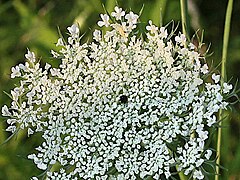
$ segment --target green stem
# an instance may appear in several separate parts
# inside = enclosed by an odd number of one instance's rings
[[[188,5],[187,0],[180,0],[181,12],[181,13],[182,29],[183,33],[186,37],[187,38],[188,38],[189,28],[188,12]],[[179,176],[180,180],[186,180],[188,179],[187,176],[186,177],[182,171],[180,173],[179,171]],[[176,168],[177,169],[178,169],[177,165]],[[187,45],[186,43],[185,46]]]
[[[181,11],[181,15],[182,29],[184,35],[188,38],[189,29],[189,25],[188,10],[188,5],[187,0],[180,0]]]
[[[226,70],[227,54],[229,37],[230,31],[231,17],[233,5],[233,0],[229,0],[228,3],[225,20],[224,32],[223,41],[222,57],[221,72],[221,85],[222,87],[223,83],[227,81]],[[218,180],[219,178],[219,168],[221,152],[221,139],[222,129],[221,129],[223,117],[224,117],[224,111],[222,110],[220,110],[219,115],[219,120],[221,120],[219,124],[220,128],[218,129],[217,144],[217,159],[216,163],[217,163],[216,167],[216,171],[215,180]]]
[[[179,176],[180,180],[187,180],[187,178],[182,171],[180,173],[179,171]]]

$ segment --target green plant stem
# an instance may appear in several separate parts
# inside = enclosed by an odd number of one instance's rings
[[[187,0],[180,0],[181,11],[181,15],[182,29],[184,35],[188,38],[189,36],[188,37],[189,29],[189,25],[188,10],[188,5]]]
[[[228,3],[225,20],[224,30],[223,43],[222,55],[221,74],[221,85],[222,87],[223,83],[227,81],[226,70],[227,56],[228,44],[230,31],[231,17],[233,5],[233,0],[229,0]],[[223,117],[224,117],[224,111],[222,110],[220,110],[219,115],[219,120],[220,120],[218,132],[217,141],[217,159],[216,163],[217,163],[216,167],[216,171],[215,180],[218,180],[219,178],[219,168],[221,153],[221,139],[222,129],[221,129]]]
[[[182,171],[180,173],[179,171],[179,176],[180,180],[187,180],[187,178]]]
[[[180,0],[181,13],[182,29],[183,33],[186,37],[187,39],[188,37],[189,28],[188,13],[188,5],[187,0]],[[188,179],[184,174],[182,171],[180,173],[179,171],[179,176],[180,180],[186,180]],[[184,45],[187,46],[187,44]],[[178,169],[178,167],[175,168]]]

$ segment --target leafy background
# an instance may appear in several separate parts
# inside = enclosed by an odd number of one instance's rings
[[[96,28],[96,23],[99,19],[99,13],[104,13],[103,4],[108,11],[112,11],[116,4],[116,0],[0,0],[0,107],[4,104],[9,104],[10,100],[4,92],[9,92],[14,86],[15,81],[10,79],[10,71],[11,67],[23,61],[26,50],[28,48],[35,52],[42,61],[54,64],[59,64],[51,58],[50,49],[55,49],[55,43],[57,42],[58,34],[57,26],[64,36],[66,33],[66,27],[70,26],[73,22],[78,22],[80,26],[82,34],[85,33],[83,41],[91,37],[92,29]],[[207,59],[209,64],[219,65],[221,59],[222,41],[225,13],[227,5],[227,0],[189,0],[189,11],[191,30],[192,35],[197,29],[204,30],[204,42],[206,42],[206,47],[211,43],[210,51],[214,54]],[[20,133],[5,144],[0,147],[0,179],[7,180],[18,180],[30,179],[30,177],[41,173],[32,162],[26,158],[27,154],[31,153],[36,146],[40,143],[40,138],[34,136],[26,139],[26,134]],[[228,112],[228,119],[223,122],[223,137],[221,163],[226,169],[221,171],[222,175],[220,179],[227,179],[234,180],[240,179],[240,105],[238,103],[233,106],[232,110]],[[150,18],[157,26],[161,22],[165,24],[172,20],[176,22],[180,22],[180,0],[117,0],[118,5],[126,9],[130,9],[138,13],[145,4],[140,18],[142,22],[147,22]],[[236,0],[233,9],[227,69],[228,78],[234,84],[240,76],[240,23],[239,19],[240,5],[240,1]],[[6,124],[5,119],[0,116],[0,143],[4,142],[11,134],[5,132]],[[212,145],[214,148],[215,140]]]

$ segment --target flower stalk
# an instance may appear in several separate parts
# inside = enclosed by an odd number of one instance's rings
[[[222,58],[221,71],[221,86],[223,86],[223,83],[227,81],[226,69],[227,61],[227,54],[229,38],[230,30],[231,19],[233,4],[233,0],[229,0],[228,3],[225,19],[224,33],[223,40]],[[221,138],[222,130],[221,128],[222,124],[222,120],[224,117],[224,112],[225,111],[221,110],[219,112],[219,119],[221,120],[219,124],[218,134],[217,139],[217,152],[216,171],[215,180],[218,180],[219,178],[219,168],[221,153]]]
[[[182,29],[183,33],[186,36],[184,37],[188,37],[189,28],[188,13],[188,4],[187,0],[180,0],[181,14]],[[179,171],[179,176],[180,180],[186,180],[187,178],[182,171],[180,173]],[[185,43],[185,47],[187,44],[188,43]]]
[[[189,29],[189,25],[188,10],[188,4],[187,0],[180,0],[181,12],[182,29],[184,35],[188,38]]]

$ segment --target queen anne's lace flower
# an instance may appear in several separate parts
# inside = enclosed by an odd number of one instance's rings
[[[181,45],[182,47],[185,43],[186,41],[186,38],[184,34],[179,35],[181,36],[176,36],[175,39],[175,41]]]
[[[26,60],[27,59],[32,62],[34,63],[35,61],[35,56],[34,52],[30,52],[29,49],[26,55],[25,53]]]
[[[116,6],[115,9],[114,7],[115,12],[112,12],[111,15],[117,19],[115,20],[121,20],[121,16],[122,18],[125,14],[125,11],[121,10],[123,9]]]
[[[13,78],[21,76],[21,74],[19,66],[15,66],[17,67],[12,67],[11,71],[12,69],[11,78]]]
[[[73,26],[67,28],[73,38],[80,36],[79,35],[79,29],[77,25],[75,24],[71,25]],[[58,44],[61,45],[62,44],[61,40],[62,40],[60,37],[60,43],[58,40]]]
[[[109,20],[109,16],[106,14],[100,14],[100,16],[102,19],[102,21],[98,21],[98,25],[101,27],[104,26],[108,27],[110,25]]]
[[[214,83],[207,82],[204,78],[208,73],[208,67],[201,55],[195,51],[195,45],[183,46],[186,42],[185,36],[180,33],[176,36],[170,37],[165,27],[155,27],[150,20],[147,29],[146,38],[138,37],[135,30],[139,16],[131,12],[127,14],[120,8],[116,7],[112,15],[115,21],[111,22],[109,16],[101,14],[102,20],[98,22],[99,27],[108,26],[113,28],[104,34],[99,30],[94,30],[92,43],[80,44],[79,29],[75,24],[68,28],[70,35],[66,44],[60,37],[57,44],[62,49],[58,52],[52,51],[53,56],[61,59],[61,63],[57,69],[48,64],[43,67],[35,59],[34,53],[28,51],[26,55],[27,62],[12,68],[12,78],[21,77],[19,85],[11,91],[12,101],[9,109],[5,104],[2,108],[2,115],[8,117],[7,123],[9,124],[7,130],[13,133],[26,128],[29,135],[39,132],[44,140],[28,158],[33,160],[39,169],[46,170],[46,179],[133,179],[151,177],[155,179],[162,179],[171,177],[175,166],[186,175],[190,174],[197,179],[203,179],[205,174],[202,167],[206,161],[210,160],[212,153],[205,145],[209,135],[208,129],[217,123],[215,113],[229,105],[224,100],[224,95],[232,89],[232,85],[224,83],[222,88],[219,84],[219,75],[213,74]],[[60,169],[53,172],[49,168],[57,163]]]
[[[212,74],[212,78],[216,84],[217,83],[220,81],[220,75],[216,75],[215,73]]]
[[[157,27],[154,25],[153,25],[151,20],[149,20],[149,24],[147,27],[146,25],[146,29],[152,33],[153,34],[157,33],[158,27]]]

